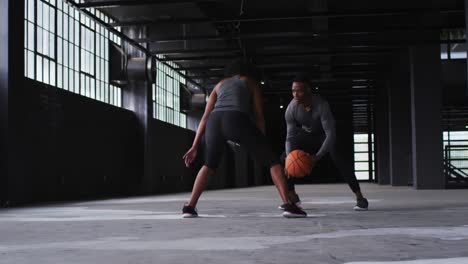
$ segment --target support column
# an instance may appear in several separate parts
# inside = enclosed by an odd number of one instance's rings
[[[23,99],[17,93],[18,89],[13,88],[23,86],[24,74],[24,1],[10,0],[4,0],[0,2],[0,107],[0,206],[18,203],[25,199],[27,192],[24,182],[24,174],[21,174],[20,166],[24,165],[20,162],[22,153],[16,147],[19,141],[17,138],[17,129],[22,120],[16,116],[18,111],[14,102]]]
[[[390,184],[390,146],[389,123],[389,97],[390,81],[385,81],[377,87],[376,95],[375,118],[375,144],[376,174],[377,182],[382,185]]]
[[[465,28],[467,31],[468,27],[468,0],[465,0],[464,11],[465,9]],[[465,95],[467,99],[468,97],[468,80],[467,81],[467,86],[465,88]],[[468,34],[465,34],[466,40],[468,44]],[[468,55],[466,60],[467,64],[468,65]],[[467,79],[468,77],[468,69],[467,71],[467,75],[466,73]],[[467,32],[466,30],[465,32]],[[467,66],[467,70],[468,68]]]
[[[0,63],[0,206],[4,205],[7,199],[8,183],[8,131],[9,127],[8,123],[9,117],[8,112],[9,100],[9,86],[10,82],[9,73],[9,35],[8,37],[9,29],[9,1],[0,1],[0,61],[3,63]]]
[[[408,49],[404,49],[394,56],[391,69],[391,86],[389,92],[389,117],[390,173],[390,183],[394,186],[407,186],[411,184],[411,120],[410,109],[411,97],[410,88],[409,55]]]
[[[141,187],[141,191],[145,193],[153,193],[158,185],[158,181],[162,181],[162,179],[156,179],[153,175],[152,164],[151,160],[152,154],[150,131],[151,130],[150,121],[152,117],[153,110],[151,92],[152,84],[145,80],[138,80],[136,81],[130,81],[122,90],[122,107],[134,112],[138,119],[138,132],[137,132],[142,152],[140,152],[137,160],[141,161],[140,165],[135,172],[135,177],[142,177],[139,181]],[[125,28],[123,33],[132,38],[143,38],[147,36],[146,28],[129,27],[131,28]],[[124,45],[125,52],[129,57],[138,58],[146,58],[146,54],[126,43]]]
[[[443,171],[442,117],[441,116],[442,103],[441,92],[442,92],[441,75],[440,46],[437,44],[427,44],[414,46],[410,48],[411,68],[411,93],[412,161],[413,164],[412,173],[414,183],[413,186],[417,189],[440,189],[445,188],[445,181]],[[438,33],[434,32],[434,38],[438,39]]]

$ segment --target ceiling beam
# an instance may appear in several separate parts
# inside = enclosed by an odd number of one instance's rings
[[[270,69],[294,67],[292,68],[305,67],[303,68],[310,67],[328,67],[326,66],[335,67],[350,67],[355,66],[359,67],[370,66],[377,66],[378,64],[374,62],[364,61],[357,61],[346,63],[342,62],[338,63],[325,63],[318,61],[316,62],[310,61],[306,62],[283,62],[261,63],[257,62],[253,64],[257,67],[265,70]],[[209,64],[205,63],[202,65],[186,66],[182,66],[177,69],[180,70],[193,71],[216,70],[223,70],[226,65],[224,64]]]
[[[142,43],[166,43],[188,41],[216,41],[239,40],[260,40],[269,41],[294,39],[298,45],[305,45],[310,43],[314,44],[327,46],[334,43],[340,43],[343,45],[366,45],[370,46],[383,45],[393,45],[406,44],[409,42],[413,42],[417,43],[418,39],[412,38],[410,33],[415,31],[410,28],[396,28],[392,29],[367,31],[333,32],[324,31],[318,32],[277,32],[265,33],[261,32],[255,33],[231,34],[214,34],[206,35],[184,36],[166,37],[162,36],[145,38],[140,38],[134,39],[135,42]],[[386,34],[393,34],[400,31],[402,37],[398,38],[392,37],[382,38]],[[328,39],[331,37],[347,37],[348,35],[354,39],[340,39],[336,38]],[[440,30],[440,28],[429,27],[423,30]],[[462,43],[466,40],[453,40]],[[286,44],[276,43],[278,45],[284,45]]]
[[[191,36],[187,36],[164,38],[149,38],[135,39],[135,41],[142,43],[157,43],[172,42],[194,40],[207,40],[211,41],[222,40],[229,40],[246,39],[244,40],[253,39],[257,39],[286,38],[294,38],[315,37],[319,36],[319,32],[284,32],[266,33],[262,33],[257,33],[248,34],[226,35],[207,35]],[[328,32],[321,32],[323,34],[328,34]],[[352,32],[353,35],[360,34]],[[361,34],[368,34],[368,32],[365,32]]]
[[[293,57],[316,56],[338,56],[369,55],[373,55],[392,52],[388,49],[383,49],[379,50],[375,50],[357,51],[326,51],[304,52],[282,53],[256,53],[252,54],[251,58],[268,57]],[[200,56],[175,57],[160,59],[162,61],[186,61],[203,60],[230,59],[241,58],[241,55],[233,55],[230,54],[226,55],[222,55]]]
[[[122,27],[129,26],[144,26],[167,24],[185,24],[208,23],[235,23],[240,22],[244,23],[261,22],[276,22],[308,20],[319,18],[335,18],[358,17],[373,17],[392,16],[409,15],[413,16],[419,14],[421,14],[438,12],[444,14],[464,14],[464,9],[441,9],[437,10],[424,8],[426,9],[408,9],[386,10],[379,10],[367,12],[314,12],[306,15],[300,16],[265,17],[242,17],[220,18],[186,18],[182,19],[170,18],[157,19],[149,21],[147,20],[114,22],[111,26],[118,26]],[[117,1],[107,1],[110,2],[119,2]]]
[[[167,50],[153,50],[150,52],[154,55],[160,55],[158,54],[168,55],[189,54],[212,53],[241,53],[242,51],[238,48],[218,48],[214,49],[181,49],[175,50],[177,49]]]
[[[89,1],[85,3],[77,4],[77,8],[81,9],[90,8],[115,8],[129,6],[141,6],[156,5],[177,4],[182,3],[205,2],[217,2],[228,1],[226,0],[109,0],[107,1]]]

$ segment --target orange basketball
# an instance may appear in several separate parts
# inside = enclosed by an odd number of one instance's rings
[[[286,171],[290,177],[303,177],[307,175],[311,172],[312,166],[312,162],[309,154],[301,150],[294,150],[289,153],[289,154],[286,159],[285,166]]]

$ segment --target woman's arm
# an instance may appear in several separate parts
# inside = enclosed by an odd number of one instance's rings
[[[204,132],[206,126],[207,120],[211,112],[214,108],[217,98],[217,90],[220,85],[222,81],[221,82],[217,84],[211,93],[209,97],[208,101],[206,105],[205,110],[198,127],[194,141],[192,145],[192,147],[193,147],[197,148],[200,142],[202,136]]]
[[[197,153],[197,150],[206,126],[207,120],[211,112],[214,108],[217,98],[217,92],[219,87],[223,82],[224,80],[218,83],[215,87],[211,93],[208,101],[205,108],[205,111],[202,118],[200,122],[191,148],[187,151],[183,157],[186,167],[189,167],[190,165],[196,157]]]

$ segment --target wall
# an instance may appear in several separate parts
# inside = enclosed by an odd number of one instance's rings
[[[9,154],[9,177],[10,181],[9,192],[9,199],[13,204],[18,203],[72,199],[84,199],[107,196],[133,194],[141,181],[142,159],[142,150],[139,146],[136,131],[136,119],[133,113],[119,108],[52,87],[24,78],[23,85],[14,86],[15,96],[9,100],[14,112],[10,114],[10,142],[11,146]]]
[[[153,119],[150,123],[152,134],[150,135],[153,152],[153,156],[151,158],[152,174],[154,185],[152,189],[157,193],[165,193],[191,191],[194,181],[199,170],[204,162],[204,139],[200,144],[197,154],[197,158],[190,168],[186,168],[182,158],[191,146],[195,136],[195,132]],[[244,150],[230,144],[226,144],[222,159],[216,173],[210,180],[208,189],[230,188],[243,186],[247,178],[253,177],[254,173],[248,170],[244,165],[250,158]]]
[[[465,106],[468,102],[468,95],[466,92],[467,86],[466,71],[467,73],[466,60],[456,59],[458,60],[442,60],[441,65],[442,76],[443,94],[443,101],[444,105],[461,106]]]

